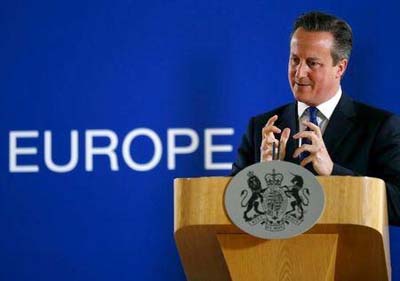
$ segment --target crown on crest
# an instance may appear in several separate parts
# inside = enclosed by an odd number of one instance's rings
[[[272,174],[265,174],[265,180],[268,186],[280,186],[282,182],[284,177],[282,173],[275,173],[275,169],[273,169],[272,172]]]

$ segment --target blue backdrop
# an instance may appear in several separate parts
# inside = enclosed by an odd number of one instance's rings
[[[349,67],[343,82],[344,91],[357,99],[400,114],[398,70],[400,64],[398,30],[398,3],[387,1],[298,1],[251,0],[247,1],[207,0],[200,1],[188,0],[54,1],[2,0],[0,13],[0,280],[185,280],[173,238],[173,178],[182,177],[228,175],[227,164],[233,161],[236,148],[250,116],[266,111],[293,99],[287,80],[288,41],[292,22],[302,12],[317,9],[336,14],[346,19],[353,27],[355,44]],[[400,280],[400,229],[391,227],[393,280]]]

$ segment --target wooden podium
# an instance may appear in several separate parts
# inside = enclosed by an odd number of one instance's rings
[[[296,281],[382,281],[391,280],[389,242],[385,184],[381,179],[362,177],[332,177],[316,177],[324,189],[326,200],[325,209],[318,223],[306,233],[290,239],[272,240],[263,240],[246,234],[231,223],[224,208],[223,199],[225,189],[231,177],[216,177],[181,179],[174,179],[174,235],[186,276],[188,281],[222,281],[226,280],[241,281],[275,280]]]

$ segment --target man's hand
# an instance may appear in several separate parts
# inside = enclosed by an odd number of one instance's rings
[[[280,151],[279,160],[283,160],[285,156],[286,152],[286,146],[288,139],[290,135],[290,128],[285,128],[282,133],[279,142],[276,138],[274,134],[280,134],[281,130],[277,127],[273,125],[278,118],[276,114],[268,120],[266,125],[262,130],[262,141],[260,149],[261,160],[260,158],[261,162],[274,160],[272,158],[272,154],[273,148],[272,144],[275,143],[275,155],[277,152],[278,145],[280,142]]]
[[[311,162],[315,171],[322,176],[327,176],[331,175],[333,168],[333,163],[330,157],[323,140],[321,131],[319,127],[312,123],[304,120],[303,124],[308,127],[311,131],[303,131],[298,133],[293,136],[294,139],[304,138],[308,138],[311,142],[311,144],[303,144],[298,148],[295,151],[293,155],[294,158],[298,157],[302,152],[307,151],[311,154],[301,161],[300,165],[304,167],[306,165]]]

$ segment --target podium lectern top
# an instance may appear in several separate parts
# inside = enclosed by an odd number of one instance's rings
[[[255,238],[245,234],[231,223],[225,212],[223,202],[224,191],[231,177],[213,177],[182,179],[174,179],[174,229],[177,246],[188,280],[297,280],[365,280],[377,281],[390,280],[390,258],[385,184],[382,180],[368,177],[330,176],[332,177],[316,177],[324,189],[326,200],[325,210],[318,223],[306,233],[291,239],[274,241]]]

